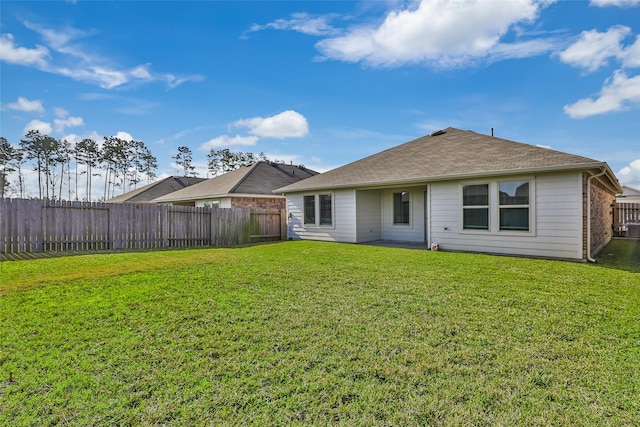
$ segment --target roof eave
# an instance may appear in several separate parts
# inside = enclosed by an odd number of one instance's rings
[[[624,190],[618,180],[614,173],[611,169],[606,162],[603,165],[605,172],[605,174],[612,185],[610,188],[617,195],[623,194]]]
[[[214,198],[228,197],[230,194],[215,194],[213,195],[192,196],[188,197],[168,198],[162,197],[151,200],[153,201],[151,202],[160,203],[178,202],[187,201],[200,200]]]
[[[417,177],[410,179],[402,179],[370,182],[350,183],[327,186],[312,186],[300,188],[286,189],[290,186],[283,187],[273,191],[282,194],[293,193],[331,189],[386,187],[402,185],[413,185],[422,183],[466,179],[471,179],[483,177],[496,176],[521,175],[535,173],[545,173],[561,171],[598,169],[604,167],[611,171],[606,163],[600,162],[590,162],[568,165],[562,165],[542,167],[488,171],[432,176]]]
[[[227,193],[225,194],[205,195],[201,196],[183,197],[179,198],[163,199],[160,198],[152,200],[152,202],[157,203],[165,203],[178,202],[191,201],[206,200],[220,198],[248,197],[257,198],[261,198],[284,197],[277,194],[264,194],[242,193]]]

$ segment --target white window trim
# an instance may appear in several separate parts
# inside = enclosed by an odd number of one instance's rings
[[[413,222],[413,203],[414,205],[413,196],[413,191],[406,189],[401,189],[397,190],[395,189],[391,191],[391,226],[395,228],[412,228]],[[394,220],[395,216],[394,215],[394,194],[398,193],[402,193],[405,192],[408,194],[409,202],[409,219],[408,223],[395,223]]]
[[[335,192],[318,192],[316,193],[306,193],[302,195],[302,224],[305,228],[310,229],[335,229],[335,223],[336,219],[335,214]],[[324,224],[320,224],[320,195],[327,195],[331,196],[331,225]],[[308,196],[314,196],[314,203],[315,223],[304,223],[305,212],[305,208],[304,199]]]
[[[459,234],[479,235],[532,237],[536,235],[536,221],[535,210],[536,188],[536,181],[534,176],[512,176],[499,179],[494,178],[490,179],[465,181],[459,183]],[[525,181],[529,182],[529,230],[500,230],[499,183]],[[480,184],[489,184],[489,226],[487,230],[471,229],[464,229],[464,222],[463,187],[466,185],[478,185]]]
[[[492,203],[492,190],[491,181],[486,180],[471,181],[460,183],[459,187],[460,189],[459,193],[460,207],[460,228],[464,233],[475,234],[486,234],[490,232],[491,228],[493,214],[491,209]],[[486,207],[483,205],[476,205],[464,206],[464,187],[469,185],[488,185],[488,204]],[[464,212],[465,208],[470,209],[488,209],[488,229],[476,229],[472,228],[466,229],[464,227]]]
[[[316,194],[303,194],[302,197],[302,223],[304,227],[315,227],[318,222],[318,198]],[[306,204],[305,199],[308,197],[314,197],[314,222],[310,223],[306,222]]]

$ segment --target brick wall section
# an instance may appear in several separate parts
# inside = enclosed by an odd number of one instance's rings
[[[246,197],[233,197],[231,200],[231,208],[246,208],[269,209],[286,209],[286,198],[268,198]]]
[[[593,255],[609,242],[612,236],[613,230],[613,214],[611,205],[615,204],[616,196],[601,183],[596,179],[591,180],[591,250]],[[587,235],[587,199],[586,194],[587,188],[588,174],[583,174],[583,258],[587,259],[587,247],[586,243]]]

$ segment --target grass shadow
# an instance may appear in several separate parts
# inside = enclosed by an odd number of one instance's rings
[[[596,263],[601,266],[616,269],[640,273],[640,239],[630,238],[615,238],[596,256]]]

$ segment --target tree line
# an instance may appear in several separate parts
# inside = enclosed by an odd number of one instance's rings
[[[26,196],[25,170],[29,167],[37,173],[38,185],[38,198],[92,201],[96,196],[103,201],[115,196],[117,189],[120,194],[136,188],[140,182],[150,183],[157,177],[155,173],[158,167],[157,159],[143,141],[127,140],[114,136],[104,137],[101,143],[87,137],[73,144],[64,139],[57,139],[36,130],[30,130],[17,146],[12,146],[6,138],[0,136],[0,198],[4,197],[11,188],[21,199]],[[217,150],[211,149],[207,156],[208,171],[214,176],[262,161],[269,161],[263,153],[233,152],[226,148]],[[193,162],[193,154],[187,146],[181,146],[173,159],[185,176],[197,176]],[[96,179],[103,179],[103,192],[98,195],[91,194],[93,185]],[[10,182],[8,177],[16,175],[17,182]]]
[[[209,173],[215,176],[243,167],[249,166],[260,161],[270,161],[264,153],[255,154],[251,152],[233,152],[227,148],[217,150],[211,149],[207,156],[207,165]],[[178,153],[172,157],[177,165],[181,167],[185,176],[197,176],[193,162],[193,153],[187,146],[182,146],[178,148]]]
[[[141,141],[128,141],[114,136],[104,137],[101,144],[89,137],[72,144],[65,139],[57,139],[36,130],[30,130],[15,148],[4,137],[0,137],[0,197],[4,197],[11,184],[8,179],[9,173],[16,173],[18,181],[14,188],[19,197],[24,198],[26,192],[25,177],[25,167],[31,166],[37,174],[38,186],[38,197],[42,199],[74,199],[93,200],[92,188],[94,179],[100,177],[104,178],[104,189],[100,199],[105,200],[115,195],[116,189],[120,188],[123,192],[134,187],[146,177],[148,183],[156,177],[157,160],[146,145]],[[84,187],[84,195],[80,194],[79,187]]]

